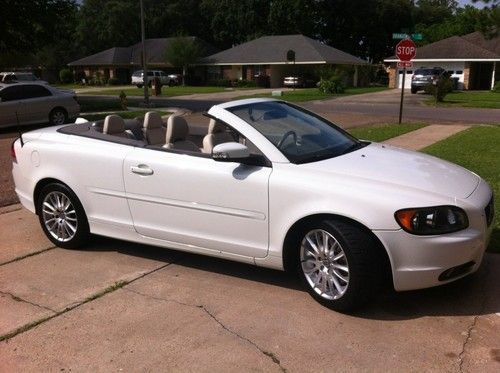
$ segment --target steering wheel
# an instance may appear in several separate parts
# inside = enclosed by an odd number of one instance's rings
[[[287,138],[292,135],[294,138],[294,142],[297,143],[297,135],[295,131],[291,130],[287,132],[286,132],[280,140],[277,145],[277,148],[280,149],[281,149],[281,147],[284,143]]]

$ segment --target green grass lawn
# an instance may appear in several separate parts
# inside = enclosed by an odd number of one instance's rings
[[[95,121],[103,119],[108,115],[113,114],[119,115],[121,117],[125,119],[131,119],[139,117],[144,117],[144,116],[149,110],[139,110],[137,111],[120,111],[104,113],[94,114],[88,114],[82,113],[81,116],[82,117],[90,121]],[[161,116],[170,114],[170,112],[161,111],[157,111]]]
[[[487,251],[500,253],[500,152],[500,126],[483,126],[471,128],[442,141],[423,149],[424,152],[452,162],[460,165],[473,171],[486,180],[493,189],[495,194],[495,203],[496,219],[492,238]]]
[[[500,93],[496,93],[491,91],[456,91],[458,92],[453,92],[446,95],[443,102],[438,104],[438,106],[461,107],[487,108],[500,109]],[[434,100],[431,96],[426,102],[427,104],[431,105],[435,104]]]
[[[205,93],[211,93],[222,92],[227,89],[224,87],[204,86],[162,86],[162,96],[178,96],[194,94]],[[99,95],[116,96],[118,97],[122,89],[117,89],[111,88],[100,91],[88,92],[81,93],[81,95]],[[127,96],[144,96],[144,88],[131,87],[123,90]],[[152,89],[149,90],[150,95],[152,95]]]
[[[404,123],[400,124],[390,123],[385,124],[381,124],[372,126],[353,128],[347,130],[354,136],[360,139],[372,141],[377,142],[381,142],[391,138],[396,137],[401,135],[421,128],[426,126],[425,124],[417,123]]]
[[[340,94],[328,94],[322,93],[316,88],[301,88],[294,91],[284,91],[282,96],[273,97],[270,93],[266,94],[248,95],[243,95],[233,99],[239,99],[259,97],[271,97],[287,101],[294,102],[299,102],[317,100],[321,100],[338,97],[368,93],[376,92],[386,90],[388,87],[364,87],[360,88],[347,88],[344,93]],[[280,90],[278,87],[276,90]]]

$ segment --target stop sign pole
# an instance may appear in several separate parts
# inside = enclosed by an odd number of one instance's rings
[[[401,124],[402,120],[403,102],[404,98],[404,94],[406,75],[406,67],[411,65],[411,61],[416,55],[416,46],[414,42],[410,39],[403,39],[397,44],[395,52],[399,60],[398,64],[403,66],[402,86],[401,95],[399,115],[399,119],[398,123]]]

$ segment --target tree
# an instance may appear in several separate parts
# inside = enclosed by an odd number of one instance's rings
[[[194,37],[179,36],[172,40],[165,53],[165,58],[168,63],[175,67],[180,67],[183,69],[182,80],[182,84],[185,85],[185,79],[188,67],[198,61],[203,53],[203,49],[199,42]]]
[[[421,25],[417,25],[417,31],[423,33],[425,44],[430,43],[456,35],[460,36],[471,33],[476,31],[480,31],[487,34],[495,25],[492,19],[492,13],[496,11],[488,8],[480,9],[468,5],[463,8],[459,8],[453,16],[440,23],[425,26]]]
[[[80,47],[81,56],[92,54],[113,47],[125,47],[137,43],[140,39],[140,16],[139,1],[135,0],[85,0],[81,5],[78,16],[77,35],[77,43]]]
[[[55,67],[64,65],[74,54],[75,47],[73,41],[76,21],[77,7],[75,0],[40,0],[36,1],[14,0],[4,0],[2,7],[2,22],[0,22],[0,65],[5,67],[35,65],[45,67]]]
[[[210,39],[206,41],[212,42],[220,48],[229,48],[236,44],[242,43],[266,34],[270,2],[267,0],[202,0],[200,3],[200,10],[204,17],[204,23],[208,31],[200,34]]]

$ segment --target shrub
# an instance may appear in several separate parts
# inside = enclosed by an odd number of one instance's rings
[[[500,81],[497,81],[494,86],[492,90],[492,91],[496,93],[500,93]]]
[[[321,79],[318,85],[318,88],[321,93],[330,94],[343,93],[345,88],[341,81],[341,79],[342,78],[333,76],[328,79]]]
[[[209,80],[207,83],[208,86],[227,87],[231,87],[231,80],[227,79],[219,79],[215,80]]]
[[[237,80],[235,84],[236,87],[243,88],[248,88],[257,87],[257,83],[254,81],[241,80]]]
[[[115,78],[109,78],[108,83],[110,85],[119,85],[120,83],[119,79]]]
[[[123,110],[127,110],[128,103],[127,102],[127,97],[124,91],[122,90],[119,95],[119,96],[121,107]]]
[[[71,71],[67,68],[63,68],[65,69],[61,69],[59,73],[59,78],[61,83],[66,84],[73,82],[73,75]]]
[[[453,81],[448,77],[442,77],[436,81],[435,84],[428,84],[425,88],[425,92],[434,96],[436,102],[443,102],[446,94],[450,93],[453,89]]]

